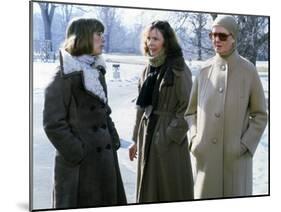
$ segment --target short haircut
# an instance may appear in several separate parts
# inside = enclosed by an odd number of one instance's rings
[[[77,19],[73,19],[68,26],[66,32],[66,38],[63,45],[63,48],[72,55],[75,56],[79,56],[85,54],[92,54],[93,48],[93,33],[97,32],[104,32],[104,26],[99,20],[91,18],[79,18]]]

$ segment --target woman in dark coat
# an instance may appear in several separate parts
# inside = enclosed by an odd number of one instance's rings
[[[60,65],[57,73],[54,79],[47,88],[45,92],[45,102],[43,115],[44,129],[49,139],[56,149],[54,180],[54,208],[70,208],[126,204],[126,198],[117,158],[117,150],[120,146],[119,137],[110,116],[111,110],[107,103],[107,92],[105,78],[105,63],[101,56],[104,41],[103,37],[104,27],[102,23],[95,19],[87,19],[81,18],[72,21],[68,28],[64,47],[60,51]]]
[[[174,32],[168,22],[164,21],[154,21],[144,33],[144,53],[148,58],[148,64],[143,73],[140,81],[139,90],[139,95],[137,101],[138,106],[133,138],[135,144],[129,150],[129,155],[131,160],[135,159],[138,150],[137,194],[137,202],[155,202],[168,201],[189,200],[193,199],[193,180],[191,164],[188,148],[188,143],[186,135],[188,126],[184,118],[184,113],[188,105],[189,96],[192,85],[191,73],[184,60],[181,49],[178,43]]]

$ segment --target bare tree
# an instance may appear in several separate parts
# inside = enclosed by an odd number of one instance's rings
[[[46,3],[38,2],[38,3],[40,7],[42,17],[44,25],[44,38],[45,40],[50,42],[49,47],[48,47],[51,52],[53,48],[52,45],[52,38],[51,27],[54,14],[56,6],[54,4],[50,3]]]
[[[99,15],[100,18],[105,26],[106,30],[105,37],[105,52],[109,52],[110,50],[110,46],[112,33],[114,25],[118,22],[118,17],[116,11],[116,9],[111,7],[100,7],[97,11]]]
[[[60,8],[61,10],[62,18],[61,22],[62,20],[63,31],[65,31],[66,27],[70,20],[72,16],[73,10],[73,5],[63,4]]]
[[[167,19],[174,30],[176,34],[182,49],[185,57],[192,58],[193,53],[194,55],[192,44],[190,41],[192,36],[191,34],[189,21],[189,17],[190,13],[186,12],[176,12],[178,13],[173,12],[169,12],[167,17],[169,17]]]
[[[182,29],[187,27],[186,25],[188,22],[188,20],[190,13],[184,12],[173,13],[175,12],[171,13],[170,13],[168,17],[169,22],[173,27],[175,32],[177,33],[182,30]]]
[[[189,20],[192,26],[192,32],[196,35],[191,40],[193,44],[194,48],[195,46],[197,50],[197,60],[202,60],[202,54],[204,50],[203,47],[202,43],[203,37],[206,37],[206,31],[205,27],[208,21],[208,18],[206,14],[200,13],[194,13],[189,15]]]
[[[214,13],[210,13],[211,16],[213,21],[217,18],[218,14]]]
[[[169,21],[174,28],[176,33],[179,38],[184,55],[190,59],[196,56],[196,60],[202,60],[205,56],[209,56],[212,51],[211,45],[208,40],[208,31],[206,28],[210,18],[206,14],[202,13],[179,12],[177,13],[171,13],[169,16]]]
[[[241,55],[247,58],[254,64],[256,64],[256,60],[258,55],[258,52],[261,47],[263,47],[263,44],[267,42],[269,37],[268,30],[268,18],[266,17],[248,16],[239,16],[237,17],[239,28],[239,34],[237,44],[238,42],[238,50]],[[264,48],[267,49],[268,51],[268,48]]]

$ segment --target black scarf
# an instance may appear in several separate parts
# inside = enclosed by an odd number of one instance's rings
[[[165,62],[166,58],[165,50],[163,48],[158,55],[153,57],[149,56],[148,58],[149,60],[148,70],[148,74],[140,90],[139,95],[137,99],[136,104],[142,108],[144,108],[150,105],[152,105],[152,101],[153,97],[154,89],[159,72],[160,71],[162,66]]]
[[[148,66],[148,71],[149,73],[140,90],[139,95],[137,99],[136,104],[142,108],[144,108],[150,105],[152,105],[152,101],[153,93],[156,82],[157,77],[159,73],[160,67],[156,67]]]

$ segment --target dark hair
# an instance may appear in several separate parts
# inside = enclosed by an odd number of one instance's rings
[[[75,56],[79,56],[85,54],[92,54],[93,48],[93,33],[96,32],[104,32],[104,26],[99,20],[91,18],[79,18],[77,19],[73,19],[68,26],[66,32],[66,37],[65,41],[63,45],[64,49],[72,55]]]
[[[144,30],[143,37],[143,52],[146,56],[148,54],[149,50],[147,44],[147,37],[149,32],[154,29],[158,29],[161,33],[164,39],[164,44],[165,52],[167,56],[175,56],[182,55],[182,50],[178,42],[176,35],[174,31],[170,25],[167,21],[160,21],[158,20],[153,22]]]

